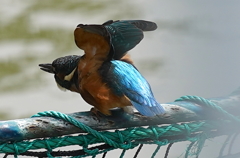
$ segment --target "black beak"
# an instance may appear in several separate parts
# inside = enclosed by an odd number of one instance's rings
[[[55,74],[53,73],[55,73],[53,66],[52,68],[52,64],[48,64],[50,63],[46,64],[39,64],[41,70],[51,73]]]

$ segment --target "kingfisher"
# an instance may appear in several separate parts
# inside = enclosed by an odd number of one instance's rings
[[[81,94],[82,98],[88,103],[93,106],[99,111],[105,115],[111,115],[110,109],[116,108],[116,107],[124,109],[132,105],[143,115],[151,117],[157,115],[164,114],[164,109],[155,99],[150,86],[146,79],[144,78],[133,64],[131,59],[128,56],[127,52],[136,46],[143,38],[143,31],[151,31],[156,29],[156,24],[152,22],[141,20],[132,20],[114,21],[110,20],[100,25],[84,25],[82,24],[78,25],[74,32],[75,42],[80,49],[83,49],[85,54],[83,56],[73,55],[57,58],[50,64],[40,64],[41,69],[47,72],[54,74],[55,80],[60,87]]]

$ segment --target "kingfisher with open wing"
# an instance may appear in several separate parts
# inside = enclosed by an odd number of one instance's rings
[[[114,21],[110,20],[100,25],[87,25],[79,24],[74,32],[75,44],[81,49],[85,51],[83,56],[72,55],[70,56],[61,57],[55,60],[50,64],[40,64],[41,69],[54,74],[55,80],[60,87],[75,92],[80,93],[83,99],[102,113],[106,115],[111,115],[110,109],[118,107],[121,108],[125,108],[133,105],[142,115],[149,116],[159,115],[164,113],[163,107],[157,102],[147,81],[139,72],[133,64],[131,59],[128,57],[127,52],[136,46],[143,38],[143,31],[154,31],[158,26],[153,22],[141,20],[130,20]]]

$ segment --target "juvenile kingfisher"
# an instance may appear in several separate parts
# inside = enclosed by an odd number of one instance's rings
[[[73,55],[69,56],[61,57],[53,61],[52,64],[40,64],[41,69],[54,74],[55,80],[60,87],[75,92],[80,93],[84,100],[105,115],[111,115],[110,109],[117,107],[124,108],[133,105],[142,115],[149,116],[155,116],[164,113],[164,109],[155,99],[151,90],[150,86],[146,80],[132,64],[131,60],[127,56],[126,52],[136,46],[143,39],[143,31],[148,31],[155,30],[157,26],[152,22],[140,20],[126,20],[122,21],[108,21],[101,25],[78,25],[74,32],[75,41],[78,47],[84,50],[85,54],[82,56]]]

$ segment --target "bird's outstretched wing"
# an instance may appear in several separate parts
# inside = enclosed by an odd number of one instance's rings
[[[143,39],[144,35],[143,36],[143,31],[152,31],[156,29],[157,25],[153,22],[141,20],[124,20],[116,21],[110,20],[102,24],[103,25],[109,34],[110,38],[110,42],[114,52],[113,59],[117,60],[123,57],[127,52],[133,48]]]
[[[149,116],[153,116],[158,115],[164,113],[164,109],[163,108],[155,99],[151,90],[150,86],[146,80],[136,69],[133,65],[127,63],[122,61],[114,60],[115,61],[111,61],[110,67],[107,72],[105,78],[106,76],[107,83],[113,90],[117,95],[124,95],[129,98],[129,99],[133,105],[142,115]]]
[[[110,52],[106,52],[106,55],[110,55],[112,59],[117,60],[121,59],[127,52],[133,48],[143,39],[144,35],[143,36],[143,31],[152,31],[156,29],[157,25],[153,22],[141,20],[124,20],[116,21],[110,20],[100,25],[87,25],[79,24],[75,30],[74,33],[75,40],[76,44],[79,48],[84,49],[84,45],[91,42],[92,43],[92,47],[94,47],[94,43],[96,45],[100,44],[99,40],[91,40],[97,35],[101,36],[102,40],[106,40],[111,47]],[[87,34],[83,32],[83,30],[89,33],[87,33]]]

